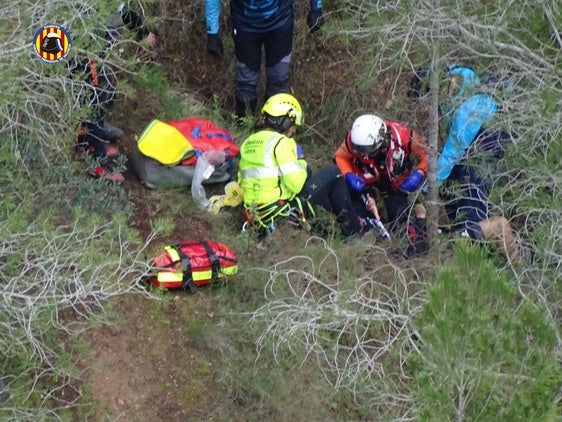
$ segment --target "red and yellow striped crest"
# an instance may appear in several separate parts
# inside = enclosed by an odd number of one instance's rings
[[[35,52],[43,61],[50,63],[55,63],[64,59],[70,51],[71,45],[71,39],[67,31],[63,27],[56,25],[46,25],[36,32],[33,43]]]

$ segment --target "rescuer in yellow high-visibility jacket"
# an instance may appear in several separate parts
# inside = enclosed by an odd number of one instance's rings
[[[302,155],[302,150],[292,137],[303,120],[302,108],[297,100],[289,94],[276,94],[268,99],[262,108],[263,128],[248,137],[241,146],[238,176],[238,182],[244,193],[244,203],[246,219],[252,224],[270,231],[274,230],[274,220],[279,217],[287,217],[290,223],[300,227],[307,226],[306,220],[315,216],[314,206],[320,206],[335,214],[345,236],[360,234],[365,230],[353,207],[346,182],[336,165],[330,164],[313,175]]]
[[[307,178],[307,164],[305,159],[298,159],[296,142],[291,138],[272,130],[266,129],[255,133],[245,140],[241,148],[241,156],[244,157],[239,166],[239,173],[241,177],[239,183],[244,192],[244,202],[247,207],[255,204],[266,204],[280,200],[291,200],[301,191]]]

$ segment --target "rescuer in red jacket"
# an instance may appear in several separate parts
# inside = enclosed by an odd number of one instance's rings
[[[355,121],[335,155],[335,161],[349,185],[353,200],[360,215],[365,215],[368,209],[372,209],[373,196],[377,193],[383,200],[386,213],[386,218],[391,230],[396,229],[397,225],[407,221],[411,204],[409,198],[409,194],[418,190],[424,182],[428,164],[428,145],[425,139],[414,130],[396,121],[385,120],[373,114],[360,115]],[[409,224],[408,231],[412,240],[416,241],[423,234],[425,225],[425,208],[419,203],[414,209],[416,216]]]

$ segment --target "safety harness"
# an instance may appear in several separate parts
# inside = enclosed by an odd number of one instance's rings
[[[286,218],[289,224],[300,229],[308,227],[307,219],[316,217],[315,210],[310,202],[297,196],[291,200],[279,200],[273,203],[257,205],[244,208],[244,215],[246,221],[250,226],[265,229],[270,233],[275,230],[274,220],[278,218]]]

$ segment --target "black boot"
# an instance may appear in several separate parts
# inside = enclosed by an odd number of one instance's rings
[[[114,141],[123,136],[123,130],[113,125],[112,125],[105,120],[104,119],[103,125],[101,128],[104,134],[104,139],[108,140],[109,141]]]
[[[236,98],[235,111],[237,118],[240,119],[245,118],[248,112],[252,115],[254,114],[257,106],[257,99],[249,100],[243,100]]]

